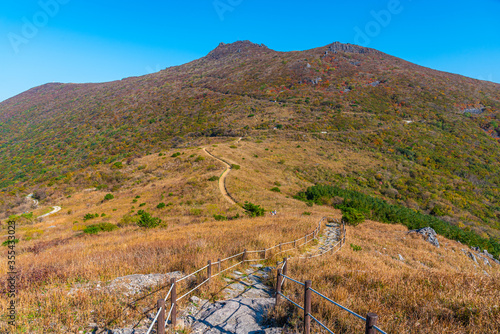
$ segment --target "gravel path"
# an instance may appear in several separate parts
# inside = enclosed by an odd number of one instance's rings
[[[207,334],[226,333],[248,333],[261,334],[282,333],[282,329],[272,326],[266,319],[267,312],[274,306],[274,290],[266,284],[270,273],[275,267],[264,267],[258,263],[243,271],[234,271],[225,278],[227,284],[223,291],[226,300],[211,303],[192,296],[190,305],[184,310],[184,314],[181,318],[185,326],[191,329],[191,333]],[[312,256],[328,252],[340,239],[340,224],[329,222],[324,233],[318,240],[318,244],[310,249],[306,255]]]

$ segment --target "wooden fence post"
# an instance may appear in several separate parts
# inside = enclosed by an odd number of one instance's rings
[[[266,258],[267,249],[265,249],[263,250],[264,256],[264,261]]]
[[[176,302],[177,298],[176,285],[176,280],[177,279],[173,278],[171,279],[171,283],[173,286],[171,294],[171,305],[172,309],[171,316],[171,323],[173,328],[175,328],[177,323],[177,304]]]
[[[282,249],[282,243],[280,243],[279,246],[279,250],[281,253]]]
[[[296,240],[295,239],[293,244],[294,246],[292,247],[296,248]]]
[[[307,234],[305,234],[305,244],[307,244]]]
[[[365,334],[375,334],[376,332],[376,330],[372,327],[377,325],[378,316],[374,313],[368,313],[366,319],[366,327]]]
[[[157,319],[157,334],[165,334],[165,300],[163,299],[159,299],[157,302],[157,307],[160,312]]]
[[[221,260],[219,257],[218,262],[218,274],[221,270]]]
[[[310,316],[311,308],[311,290],[310,290],[312,283],[310,280],[306,280],[308,281],[305,281],[304,292],[304,333],[306,334],[310,334],[310,328],[311,320]]]
[[[242,260],[242,262],[246,261],[247,259],[247,251],[248,250],[244,249]]]
[[[207,277],[208,275],[207,280],[208,278],[209,282],[212,276],[212,263],[210,259],[208,262],[207,273]]]
[[[276,290],[276,305],[278,305],[280,301],[280,298],[282,278],[281,273],[282,275],[282,269],[278,269],[277,272]]]

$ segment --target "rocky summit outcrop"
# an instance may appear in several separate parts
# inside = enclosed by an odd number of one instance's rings
[[[437,238],[437,234],[434,229],[433,229],[429,227],[419,229],[410,231],[407,233],[417,233],[422,235],[426,241],[437,247],[440,247],[439,242]]]

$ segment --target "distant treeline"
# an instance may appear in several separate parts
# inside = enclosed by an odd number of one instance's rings
[[[346,190],[337,187],[326,185],[317,185],[308,188],[305,192],[298,193],[295,198],[307,202],[319,204],[331,204],[335,207],[344,211],[348,208],[353,208],[363,213],[366,218],[385,223],[399,223],[404,225],[410,229],[417,229],[425,227],[431,227],[439,234],[449,239],[455,240],[472,247],[479,247],[486,250],[498,258],[500,254],[500,243],[491,237],[488,239],[480,236],[472,230],[464,230],[454,225],[448,223],[434,216],[421,213],[403,206],[390,204],[383,200],[366,195],[356,191]]]

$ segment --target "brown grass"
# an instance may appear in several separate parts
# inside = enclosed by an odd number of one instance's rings
[[[60,205],[64,210],[40,222],[29,224],[23,221],[18,228],[17,265],[19,269],[18,332],[43,333],[75,332],[89,329],[89,323],[95,323],[101,328],[118,328],[147,323],[157,299],[166,293],[164,286],[128,299],[118,292],[110,293],[96,289],[89,289],[70,295],[70,289],[81,284],[91,286],[130,274],[165,273],[175,271],[191,272],[208,262],[248,249],[259,249],[301,237],[315,226],[322,216],[340,217],[340,212],[327,207],[309,207],[291,197],[310,184],[296,170],[319,164],[341,175],[354,164],[372,168],[366,157],[326,142],[321,150],[308,142],[281,142],[261,137],[262,142],[243,140],[233,149],[234,140],[208,147],[213,154],[241,166],[241,170],[233,170],[227,178],[227,189],[239,203],[248,201],[279,212],[278,217],[245,218],[216,223],[214,213],[231,217],[244,212],[239,206],[229,204],[220,194],[217,183],[207,181],[212,176],[219,176],[225,168],[213,158],[195,162],[198,155],[205,156],[199,148],[183,149],[167,152],[161,157],[156,154],[134,160],[120,171],[122,175],[112,201],[102,201],[107,191],[86,191],[71,184],[67,185],[80,189],[67,196],[57,189],[38,211],[43,212],[48,205]],[[370,222],[348,230],[347,246],[338,255],[292,264],[291,274],[302,280],[311,278],[315,288],[362,314],[372,310],[380,315],[382,328],[395,333],[493,333],[500,328],[498,321],[499,280],[498,268],[475,268],[460,250],[463,246],[441,238],[442,248],[436,249],[420,239],[403,234],[405,228]],[[162,219],[163,223],[157,229],[143,230],[134,225],[126,225],[116,231],[90,236],[80,231],[88,225],[103,222],[119,224],[124,216],[136,213],[141,208]],[[316,300],[314,312],[339,333],[357,332],[361,327],[358,321]],[[109,172],[109,165],[82,170],[80,180],[97,179]],[[201,291],[210,298],[217,300],[221,282],[215,282],[210,289]],[[82,217],[87,213],[106,213],[103,217],[84,222]],[[0,278],[4,283],[6,276],[5,257],[1,257]],[[355,252],[349,247],[350,243],[361,246],[363,251]],[[269,191],[276,183],[280,184],[281,193]],[[163,209],[155,208],[161,202],[173,204]],[[171,154],[178,151],[185,153],[177,158],[171,158]],[[5,310],[7,299],[1,299],[0,306]],[[301,322],[285,314],[292,324]],[[313,212],[310,216],[302,215],[304,211]],[[398,254],[406,259],[400,262]]]

